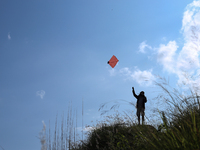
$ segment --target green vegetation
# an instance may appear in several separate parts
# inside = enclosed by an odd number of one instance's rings
[[[65,133],[61,125],[61,131],[63,131],[60,137],[55,135],[55,139],[57,136],[57,142],[53,142],[55,146],[53,147],[49,146],[51,142],[49,139],[47,143],[45,141],[46,134],[44,129],[40,136],[42,146],[42,150],[99,150],[155,150],[196,150],[200,149],[200,117],[199,100],[199,96],[194,88],[190,88],[188,93],[184,95],[177,90],[169,88],[165,81],[160,83],[155,83],[163,90],[162,94],[158,96],[159,100],[163,99],[170,108],[159,112],[162,123],[151,125],[137,125],[133,118],[131,121],[131,117],[127,116],[123,116],[118,113],[114,116],[109,116],[109,121],[99,123],[90,131],[88,131],[86,140],[82,141],[72,140],[75,136],[75,131],[74,134],[70,133]],[[68,119],[70,121],[70,114]],[[65,141],[62,139],[65,138]]]

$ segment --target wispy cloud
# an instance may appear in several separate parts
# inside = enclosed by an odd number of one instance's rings
[[[38,97],[39,95],[41,99],[43,99],[45,95],[45,91],[43,90],[39,90],[41,91],[37,91],[36,94]]]
[[[137,68],[137,66],[132,72],[129,68],[125,67],[126,68],[122,68],[120,71],[120,72],[122,75],[128,77],[126,78],[132,80],[136,82],[140,85],[143,86],[147,86],[151,85],[154,80],[155,80],[155,76],[152,74],[152,70],[150,69],[151,70],[146,70],[142,71]]]
[[[157,50],[157,60],[162,66],[163,64],[163,68],[168,71],[171,72],[175,73],[173,72],[175,72],[174,68],[175,69],[174,63],[175,65],[175,60],[174,58],[178,47],[176,43],[176,41],[171,41],[166,45],[161,44]]]
[[[11,36],[9,32],[7,36],[9,41],[10,39],[11,41]]]
[[[157,47],[153,47],[149,45],[144,41],[139,44],[139,52],[146,53],[146,49],[153,51],[152,56],[156,56],[154,60],[162,66],[163,71],[174,74],[178,77],[178,83],[182,83],[191,84],[195,85],[196,87],[200,87],[200,78],[195,78],[200,75],[200,60],[199,62],[200,54],[200,0],[194,0],[193,2],[187,5],[183,14],[182,25],[181,30],[182,38],[184,39],[184,43],[182,47],[179,46],[175,40],[171,40],[166,44],[161,44]],[[127,79],[131,79],[137,82],[141,85],[151,85],[153,80],[156,80],[156,78],[153,74],[153,69],[145,70],[141,70],[136,67],[134,70],[130,70],[130,69],[126,67],[121,69],[120,71],[111,72],[110,71],[111,75],[116,74],[116,72],[121,74],[127,78]],[[195,77],[189,80],[185,76],[189,77],[190,76]],[[166,41],[167,37],[164,37],[162,40]]]
[[[145,49],[148,49],[146,48],[151,49],[152,49],[152,47],[146,44],[146,41],[142,41],[144,42],[140,43],[139,48],[139,52],[144,53],[146,53]]]
[[[95,127],[87,126],[89,127],[85,126],[87,127],[82,127],[84,128],[80,127],[75,128],[79,131],[88,131],[86,132],[91,131],[97,128]]]
[[[117,73],[116,69],[114,68],[110,69],[109,72],[110,76],[115,76]]]
[[[187,72],[187,74],[194,77],[199,75],[200,71],[200,64],[199,60],[200,56],[200,0],[196,1],[196,0],[189,4],[188,4],[183,14],[181,32],[183,36],[184,41],[183,48],[182,46],[178,52],[178,46],[176,41],[169,41],[167,45],[162,44],[157,48],[155,48],[157,56],[157,62],[159,62],[161,66],[162,65],[164,70],[170,73],[173,73],[177,75],[179,79],[179,83],[183,82],[192,83],[200,83],[197,78],[196,79],[192,81],[187,79],[187,82],[186,80],[184,72]]]
[[[97,128],[93,127],[86,127],[82,130],[87,131],[91,131]]]
[[[165,41],[167,41],[167,39],[168,38],[164,37],[160,40]]]

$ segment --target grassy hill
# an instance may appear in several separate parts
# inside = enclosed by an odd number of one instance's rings
[[[42,147],[41,150],[200,150],[200,120],[199,97],[196,91],[191,91],[191,95],[184,96],[177,92],[178,91],[170,92],[162,83],[161,87],[167,95],[162,96],[170,107],[171,109],[167,111],[160,112],[162,122],[156,126],[148,125],[139,125],[130,121],[128,123],[122,118],[113,118],[113,121],[111,123],[107,123],[97,124],[91,131],[87,133],[87,137],[85,141],[78,140],[80,141],[75,140],[75,131],[73,135],[74,130],[73,123],[67,123],[67,133],[64,133],[63,126],[64,120],[61,124],[61,134],[59,135],[56,128],[55,129],[53,142],[46,137],[50,137],[50,129],[49,131],[49,135],[46,135],[45,127],[40,135],[40,139]]]

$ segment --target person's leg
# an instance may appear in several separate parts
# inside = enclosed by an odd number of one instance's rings
[[[138,123],[140,126],[140,115],[138,115]]]
[[[144,114],[145,116],[144,111],[144,107],[141,111],[142,115],[142,124],[144,124]]]
[[[137,114],[136,112],[138,119],[138,123],[140,126],[140,111],[138,107],[137,112]]]
[[[144,115],[142,115],[142,126],[144,123]]]

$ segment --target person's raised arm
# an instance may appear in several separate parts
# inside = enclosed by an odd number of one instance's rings
[[[134,97],[138,99],[138,95],[135,94],[134,86],[133,88],[132,86],[132,90]]]

